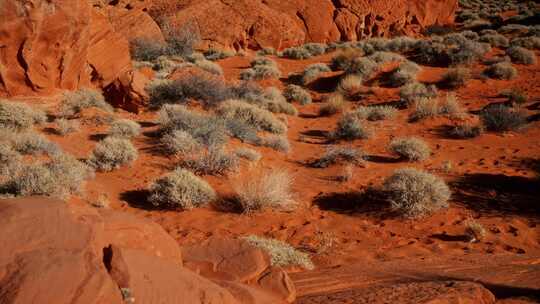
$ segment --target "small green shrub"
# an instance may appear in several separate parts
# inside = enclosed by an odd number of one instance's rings
[[[302,105],[311,104],[312,100],[310,93],[301,87],[296,85],[291,84],[286,87],[283,93],[283,96],[290,102],[296,101]]]
[[[110,136],[114,136],[126,138],[130,138],[135,137],[139,135],[141,131],[141,126],[137,122],[127,119],[120,119],[113,122],[109,128],[108,133]]]
[[[272,265],[277,267],[296,266],[300,266],[306,269],[311,270],[315,268],[311,260],[307,254],[297,250],[288,244],[275,239],[267,239],[256,236],[249,236],[242,239],[254,246],[262,249],[270,255]]]
[[[158,207],[177,208],[185,210],[203,206],[216,200],[217,196],[212,187],[204,180],[198,177],[192,173],[184,169],[179,168],[155,181],[149,188],[150,194],[148,198],[149,202]]]
[[[450,190],[443,180],[431,174],[412,168],[397,169],[393,174],[384,181],[383,188],[394,210],[395,210],[407,217],[416,217],[428,215],[440,209],[448,206],[447,202],[451,194]]]
[[[112,106],[105,101],[103,95],[95,90],[86,89],[82,89],[77,91],[64,94],[63,102],[61,107],[60,114],[63,117],[71,117],[78,116],[85,109],[94,107],[107,112],[112,112],[113,110]]]
[[[88,160],[88,163],[100,171],[111,171],[120,167],[121,166],[129,164],[136,160],[138,156],[137,150],[128,139],[113,137],[108,137],[98,143],[92,152]]]
[[[427,144],[422,140],[418,138],[414,137],[409,137],[405,138],[399,138],[395,139],[391,142],[389,146],[389,150],[393,153],[408,161],[422,161],[428,158],[431,154],[431,150]]]
[[[481,120],[486,129],[490,131],[501,132],[507,131],[516,130],[522,127],[527,123],[527,119],[525,114],[521,110],[500,105],[496,105],[488,108],[482,111],[480,115]]]

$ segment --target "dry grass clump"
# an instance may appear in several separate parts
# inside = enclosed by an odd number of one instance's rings
[[[416,81],[416,77],[418,73],[421,69],[420,66],[413,62],[409,61],[405,61],[399,65],[397,69],[390,75],[389,80],[389,84],[395,87],[399,87]]]
[[[12,144],[14,149],[18,152],[25,155],[35,155],[43,153],[49,155],[49,156],[57,154],[61,152],[60,147],[55,143],[50,141],[42,135],[38,133],[32,132],[26,132],[24,133],[19,133],[12,137]]]
[[[121,119],[113,121],[107,133],[111,136],[115,136],[125,138],[131,138],[139,135],[141,131],[141,126],[137,122],[127,119]]]
[[[155,181],[150,187],[148,201],[157,207],[178,208],[185,210],[203,206],[216,200],[217,196],[213,188],[204,180],[185,169],[177,168],[177,169]]]
[[[508,47],[509,43],[509,40],[503,35],[496,33],[498,34],[488,34],[482,35],[479,39],[480,42],[484,42],[488,43],[493,47],[497,47],[504,48]]]
[[[97,143],[88,160],[88,163],[100,171],[111,171],[120,167],[131,163],[137,159],[138,155],[137,150],[128,139],[113,137],[108,137]]]
[[[299,266],[309,270],[314,269],[314,264],[306,253],[300,252],[290,245],[279,240],[262,238],[257,236],[252,235],[242,238],[247,242],[256,247],[260,248],[269,254],[271,259],[271,265],[278,267]]]
[[[501,92],[500,95],[501,96],[508,98],[508,103],[513,106],[517,106],[522,105],[528,102],[528,97],[526,93],[522,90],[518,88],[512,88],[514,89],[506,90]]]
[[[301,87],[296,85],[291,84],[286,87],[283,93],[283,96],[290,102],[295,101],[303,105],[309,104],[313,101],[312,100],[310,93]]]
[[[333,146],[329,147],[321,157],[312,163],[312,166],[318,168],[326,168],[332,165],[340,163],[352,164],[356,165],[362,163],[364,159],[364,155],[363,151],[356,149],[352,147],[339,147]]]
[[[0,100],[0,127],[8,129],[12,129],[16,131],[22,131],[31,128],[34,124],[38,124],[42,123],[46,121],[46,114],[42,111],[31,107],[25,104],[21,103],[9,102],[4,100]]]
[[[486,235],[486,231],[484,227],[478,222],[471,219],[470,219],[465,222],[465,234],[468,238],[470,243],[474,242],[478,242],[484,239]]]
[[[410,121],[413,122],[428,118],[437,116],[440,112],[439,100],[432,98],[423,98],[417,100],[414,104],[414,110],[411,114],[409,118]]]
[[[203,70],[212,74],[220,76],[223,75],[223,70],[220,65],[216,63],[209,60],[198,60],[194,62],[195,66]]]
[[[396,53],[384,51],[378,51],[368,56],[368,58],[379,64],[382,64],[390,62],[396,62],[405,60],[405,58],[401,55]]]
[[[346,102],[341,94],[332,94],[325,99],[325,103],[319,107],[319,115],[322,116],[328,116],[343,112],[345,107]]]
[[[336,129],[330,134],[330,138],[334,140],[346,140],[363,139],[367,139],[370,135],[370,133],[359,119],[352,113],[347,113],[341,117],[337,124]]]
[[[363,53],[362,51],[356,48],[346,48],[341,50],[332,58],[331,63],[330,65],[333,70],[344,70],[342,71],[348,70],[352,63],[353,59],[360,57],[364,54]]]
[[[359,106],[353,113],[357,118],[362,119],[366,119],[370,121],[377,121],[382,120],[393,119],[397,113],[397,108],[390,106],[368,106],[370,107],[363,106]]]
[[[208,150],[202,152],[189,158],[183,160],[182,167],[189,169],[197,174],[206,175],[224,175],[237,170],[239,163],[238,157],[234,154],[226,152],[222,147],[209,147]]]
[[[540,49],[540,37],[533,36],[529,36],[527,37],[517,37],[511,40],[510,46],[514,47],[519,46],[528,49]]]
[[[341,79],[338,85],[337,91],[344,95],[349,97],[353,96],[357,93],[360,92],[363,87],[363,81],[362,77],[355,75],[346,75],[345,77]]]
[[[393,209],[407,217],[416,217],[428,215],[440,209],[448,206],[447,202],[450,197],[451,193],[449,188],[443,180],[436,176],[413,168],[405,168],[397,170],[383,182],[383,190],[387,195]]]
[[[258,162],[262,157],[262,155],[257,151],[253,149],[241,147],[237,149],[233,152],[240,158],[242,158],[248,160],[252,162]]]
[[[459,88],[465,86],[467,82],[471,79],[471,74],[469,69],[460,67],[461,68],[454,68],[450,69],[445,73],[444,73],[440,82],[441,85],[447,88],[454,89]]]
[[[259,56],[276,55],[277,55],[277,52],[275,48],[271,47],[263,47],[261,50],[257,51],[256,55]]]
[[[290,144],[286,136],[269,135],[269,136],[262,137],[258,143],[258,144],[262,146],[271,148],[277,151],[288,153],[290,150]]]
[[[536,56],[534,52],[525,48],[517,46],[513,46],[515,47],[511,47],[506,50],[506,55],[508,55],[511,59],[513,63],[517,63],[521,64],[530,65],[535,64],[537,61]]]
[[[0,184],[10,177],[14,176],[21,170],[22,164],[22,156],[9,145],[8,144],[0,143]]]
[[[62,118],[55,120],[55,121],[57,125],[56,133],[63,136],[72,133],[76,132],[80,130],[80,125],[79,121],[75,120],[70,120],[63,118]]]
[[[210,48],[203,53],[206,59],[209,60],[214,61],[224,59],[235,56],[235,52],[230,50],[224,50],[220,49]]]
[[[409,105],[413,104],[416,101],[425,98],[432,98],[437,96],[437,91],[436,87],[432,85],[426,86],[424,84],[415,82],[404,85],[400,90],[399,94],[402,101]]]
[[[305,59],[320,55],[326,53],[327,46],[323,44],[319,43],[308,43],[298,47],[293,47],[285,49],[281,54],[282,58],[283,57],[294,59]]]
[[[323,63],[317,63],[309,65],[305,68],[302,74],[301,81],[303,85],[306,85],[310,83],[318,78],[320,74],[327,72],[330,72],[331,70],[329,66]]]
[[[268,209],[290,211],[296,209],[299,205],[293,200],[292,189],[293,179],[286,169],[275,168],[271,169],[253,168],[245,174],[234,181],[233,186],[239,204],[245,213],[267,210]]]
[[[481,125],[474,125],[466,123],[464,124],[456,125],[449,130],[449,136],[453,137],[454,138],[463,139],[474,138],[480,136],[484,131],[484,127]]]
[[[284,134],[287,130],[287,126],[273,115],[272,113],[268,111],[240,100],[227,100],[219,105],[216,111],[217,114],[227,119],[241,121],[257,129],[267,131],[276,134]]]
[[[483,72],[483,74],[491,78],[499,79],[504,80],[509,80],[514,78],[518,75],[518,71],[517,70],[511,63],[507,62],[500,62],[492,65],[486,68]]]
[[[278,78],[281,76],[281,72],[280,72],[276,62],[271,59],[264,57],[258,57],[250,62],[251,68],[244,70],[240,75],[241,80],[261,80],[265,79]]]
[[[488,131],[503,132],[508,131],[517,130],[521,128],[527,124],[527,117],[525,113],[518,108],[512,108],[502,105],[496,105],[483,110],[480,115],[481,120],[483,124]]]
[[[345,71],[348,74],[353,74],[358,76],[364,79],[366,79],[370,77],[372,73],[376,71],[379,65],[373,60],[369,58],[365,57],[357,57],[352,60],[350,64]]]
[[[83,89],[73,92],[65,93],[64,96],[60,111],[60,116],[65,117],[74,117],[79,115],[84,109],[93,108],[97,108],[104,111],[108,112],[112,112],[113,110],[112,106],[106,102],[102,94],[97,91],[89,89]]]
[[[426,142],[419,138],[413,137],[407,137],[405,138],[399,138],[392,140],[388,148],[391,152],[399,156],[403,159],[410,161],[422,161],[430,157],[431,153],[431,149]]]
[[[171,132],[166,134],[161,138],[161,142],[167,152],[174,154],[178,154],[183,155],[194,152],[201,149],[201,144],[197,140],[193,138],[191,134],[185,131],[179,130],[174,130]]]

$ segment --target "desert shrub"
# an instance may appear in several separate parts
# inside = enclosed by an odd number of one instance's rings
[[[326,168],[332,165],[340,163],[355,164],[359,164],[363,161],[364,153],[360,150],[356,149],[352,147],[338,147],[334,146],[327,149],[323,155],[312,163],[312,166],[318,168]]]
[[[486,231],[484,227],[478,222],[475,221],[471,219],[470,219],[465,222],[465,234],[468,238],[470,243],[471,242],[477,242],[483,240],[486,235]]]
[[[350,64],[345,71],[348,74],[353,74],[358,76],[362,78],[369,78],[370,75],[378,68],[378,64],[376,62],[369,58],[365,57],[357,57],[352,60]]]
[[[446,97],[439,101],[438,112],[438,114],[454,116],[456,115],[464,112],[458,100],[454,94],[447,94]]]
[[[509,24],[502,26],[496,30],[502,34],[518,34],[521,32],[528,32],[529,28],[527,26],[519,24]]]
[[[409,105],[413,104],[415,101],[427,98],[432,98],[438,95],[435,86],[429,85],[431,86],[426,86],[421,83],[415,82],[406,85],[401,88],[399,92],[400,97],[402,101]]]
[[[61,151],[60,147],[55,143],[50,141],[42,135],[34,132],[26,132],[17,134],[13,139],[13,146],[16,151],[22,154],[29,155],[34,155],[42,153],[49,155],[54,155],[60,153]]]
[[[386,120],[394,118],[397,113],[397,109],[391,106],[370,106],[368,107],[364,106],[360,106],[352,113],[359,119],[366,119],[370,121]]]
[[[337,91],[346,96],[350,97],[357,93],[362,89],[363,85],[363,80],[360,76],[354,75],[346,75],[345,77],[341,79],[338,85]]]
[[[277,51],[272,47],[265,47],[258,51],[257,51],[256,55],[258,56],[275,55],[277,54]]]
[[[532,36],[528,36],[530,37],[517,37],[512,39],[510,43],[511,47],[522,47],[528,49],[540,49],[540,37]]]
[[[245,80],[259,80],[277,78],[281,77],[281,73],[276,66],[266,65],[258,65],[256,66],[242,71],[240,75],[240,79]]]
[[[414,60],[419,63],[430,65],[441,65],[446,64],[450,61],[449,57],[447,53],[448,46],[440,42],[433,41],[427,40],[419,40],[416,44],[414,48]]]
[[[222,147],[209,147],[207,151],[204,151],[197,155],[183,160],[182,167],[189,169],[197,174],[212,175],[225,175],[230,172],[236,171],[239,163],[238,158],[235,154],[228,153]]]
[[[326,64],[322,63],[315,63],[317,64],[312,64],[306,67],[307,68],[303,71],[301,80],[303,85],[305,85],[317,79],[321,73],[329,72],[332,70]]]
[[[254,59],[250,61],[250,65],[251,67],[262,66],[273,66],[277,67],[277,63],[273,60],[269,58],[263,57],[255,57]]]
[[[470,80],[471,76],[470,70],[466,68],[453,68],[444,73],[440,82],[441,85],[447,88],[456,89],[465,86],[468,80]]]
[[[203,206],[216,200],[217,196],[213,188],[203,179],[184,169],[179,168],[156,180],[149,188],[149,193],[148,201],[155,206],[171,208],[179,208],[185,210]]]
[[[414,110],[410,116],[410,121],[417,121],[431,117],[433,117],[440,114],[440,108],[439,103],[437,99],[429,98],[422,98],[415,101],[414,106]]]
[[[257,129],[251,126],[244,122],[235,120],[226,120],[226,125],[227,131],[230,136],[238,139],[243,142],[252,143],[250,144],[255,144],[259,143],[261,139],[257,133]]]
[[[306,59],[312,57],[311,53],[306,49],[302,47],[293,47],[285,49],[282,52],[282,57],[293,59]]]
[[[130,52],[132,58],[138,61],[152,61],[156,60],[160,56],[166,55],[167,51],[166,45],[159,41],[149,39],[139,38],[130,41]]]
[[[416,44],[417,40],[413,38],[406,36],[402,36],[400,37],[396,37],[390,40],[386,43],[386,50],[392,52],[397,52],[402,53],[410,51]]]
[[[108,137],[97,143],[88,160],[88,163],[95,168],[101,171],[111,171],[121,166],[129,164],[136,160],[138,156],[137,150],[128,139],[113,137]]]
[[[286,125],[278,119],[270,112],[240,100],[229,100],[222,103],[215,111],[222,117],[233,120],[238,120],[246,123],[254,127],[258,130],[262,130],[277,134],[284,134],[287,130]]]
[[[210,73],[218,76],[223,75],[223,71],[220,65],[216,63],[209,60],[199,60],[195,62],[195,66],[199,67],[201,69]]]
[[[508,62],[499,62],[501,63],[496,63],[486,68],[482,73],[488,77],[497,79],[508,80],[512,79],[516,77],[518,73],[517,69],[510,63]]]
[[[342,50],[341,50],[333,57],[331,61],[330,66],[333,70],[342,70],[344,71],[349,69],[351,65],[353,60],[362,56],[363,52],[358,49],[354,48],[347,48]]]
[[[57,125],[57,129],[56,130],[57,134],[62,135],[66,135],[70,133],[76,132],[80,130],[80,123],[76,120],[69,120],[64,118],[60,118],[55,121]]]
[[[9,145],[0,142],[0,184],[3,182],[4,178],[8,178],[14,176],[21,170],[22,164],[22,156]]]
[[[270,255],[271,261],[271,265],[278,267],[296,266],[300,266],[306,269],[311,270],[315,268],[311,260],[307,254],[297,250],[289,244],[273,239],[267,239],[256,236],[249,236],[242,239],[254,246],[262,249]]]
[[[179,130],[174,130],[171,132],[166,134],[161,138],[161,142],[166,150],[170,153],[183,155],[197,151],[201,148],[201,144],[197,140],[193,138],[191,134],[185,131]]]
[[[248,148],[239,148],[234,151],[234,152],[238,157],[254,162],[255,162],[259,161],[262,157],[262,156],[258,151]]]
[[[458,47],[450,48],[448,52],[448,57],[451,65],[470,64],[482,58],[490,49],[490,45],[485,43],[481,43],[473,41],[467,40],[461,43],[456,46]]]
[[[310,93],[301,87],[296,85],[291,84],[286,87],[283,93],[283,96],[290,102],[294,101],[298,102],[302,105],[311,104],[312,100]]]
[[[112,106],[105,101],[103,95],[95,90],[86,89],[82,89],[77,91],[64,94],[63,102],[61,108],[60,112],[62,117],[71,117],[79,115],[84,109],[91,108],[97,108],[104,111],[108,112],[112,112],[113,110]]]
[[[292,189],[293,179],[289,173],[283,169],[277,168],[271,169],[253,168],[243,176],[237,179],[233,183],[233,187],[239,204],[244,212],[248,212],[262,211],[268,209],[273,209],[289,211],[296,209],[299,205],[293,200],[292,193]]]
[[[378,64],[382,64],[390,62],[402,61],[406,59],[402,55],[395,53],[391,52],[379,51],[368,56],[368,58]]]
[[[421,161],[427,159],[431,155],[431,150],[425,141],[415,137],[407,137],[405,138],[399,138],[392,140],[389,146],[389,150],[393,153],[399,156],[403,159],[410,161]]]
[[[207,50],[203,53],[206,59],[209,60],[214,61],[224,59],[231,57],[235,55],[235,52],[228,50],[223,50],[211,48]]]
[[[159,112],[158,124],[160,124],[162,133],[165,134],[178,130],[187,132],[200,143],[207,146],[216,146],[223,145],[227,140],[227,122],[221,118],[209,116],[190,111],[184,105],[164,105]]]
[[[520,89],[518,89],[514,88],[514,89],[504,91],[500,93],[500,97],[501,96],[508,98],[508,103],[511,105],[521,105],[527,103],[528,99],[528,97],[526,93]]]
[[[268,87],[265,91],[262,96],[264,108],[274,113],[282,113],[294,116],[298,115],[298,111],[292,104],[288,103],[286,99],[278,88],[272,87]]]
[[[444,181],[438,177],[428,173],[412,168],[397,169],[393,174],[384,181],[383,188],[394,210],[395,210],[407,217],[417,217],[431,214],[433,212],[448,206],[447,202],[451,194],[450,190]]]
[[[12,129],[18,131],[22,131],[31,128],[34,124],[38,123],[42,123],[46,121],[46,116],[44,112],[40,110],[31,107],[25,104],[5,101],[6,100],[0,100],[0,127],[8,129]]]
[[[513,63],[516,63],[528,65],[535,64],[537,60],[536,61],[536,56],[534,52],[530,50],[520,47],[511,47],[506,50],[506,54],[510,57]]]
[[[499,47],[504,48],[508,47],[509,43],[509,40],[504,36],[500,34],[485,34],[480,37],[479,41],[488,43],[493,47]]]
[[[200,35],[198,27],[194,22],[189,22],[179,27],[168,24],[162,24],[161,27],[162,31],[164,34],[167,45],[167,55],[174,56],[178,56],[185,57],[191,55],[196,45],[201,40]]]
[[[390,75],[389,80],[389,84],[395,87],[403,86],[403,85],[417,81],[416,80],[416,74],[422,69],[416,63],[409,61],[405,61],[399,65],[397,69]]]
[[[319,43],[307,43],[302,46],[302,47],[307,50],[310,54],[312,56],[316,56],[324,54],[326,51],[327,47],[325,44]]]
[[[290,150],[290,144],[286,136],[269,135],[264,137],[259,140],[258,144],[262,146],[271,148],[277,151],[288,153]]]
[[[486,129],[490,131],[501,132],[507,131],[516,130],[524,126],[527,122],[526,116],[521,110],[504,106],[505,105],[498,105],[490,107],[483,110],[480,115],[481,120]]]
[[[464,123],[466,124],[462,124],[454,126],[449,130],[449,136],[460,139],[473,138],[478,136],[482,134],[484,130],[482,125],[475,125]]]
[[[110,136],[114,136],[126,138],[131,138],[139,135],[141,131],[141,126],[137,122],[127,119],[120,119],[113,122],[109,128],[108,133]]]
[[[343,111],[345,107],[345,101],[342,94],[332,94],[325,99],[325,103],[319,108],[319,115],[322,116],[328,116],[333,115],[337,113],[343,112]]]
[[[286,98],[283,95],[280,90],[274,87],[269,87],[264,90],[254,82],[243,82],[241,83],[230,87],[230,94],[232,99],[240,99],[246,102],[267,110],[273,113],[284,113],[290,115],[297,115],[298,113],[297,109],[292,104],[288,103]]]
[[[214,77],[208,77],[201,75],[190,75],[192,76],[183,77],[174,81],[165,81],[149,88],[150,98],[150,106],[155,109],[156,109],[167,103],[173,104],[180,103],[185,103],[191,100],[196,100],[207,106],[214,105],[228,97],[228,89],[222,80]]]
[[[358,118],[354,114],[348,113],[341,117],[337,124],[336,128],[330,135],[331,138],[335,140],[344,140],[365,139],[371,136],[369,132]]]

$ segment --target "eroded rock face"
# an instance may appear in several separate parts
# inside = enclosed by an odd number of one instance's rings
[[[84,87],[105,88],[130,73],[132,69],[128,41],[114,30],[106,15],[93,8],[86,0],[36,0],[32,1],[3,1],[0,7],[0,65],[0,96],[47,94],[55,93],[59,89],[73,90]]]
[[[308,42],[329,42],[343,40],[357,40],[370,37],[385,37],[395,35],[413,35],[433,24],[452,24],[458,4],[457,0],[400,0],[396,1],[378,0],[260,0],[211,0],[207,1],[183,0],[173,3],[163,0],[147,0],[147,8],[154,18],[166,18],[174,24],[184,24],[189,22],[197,24],[205,47],[219,46],[236,49],[247,48],[274,47],[279,49]]]
[[[0,297],[2,303],[34,303],[36,298],[41,303],[134,303],[177,303],[233,304],[246,303],[260,304],[281,303],[294,299],[295,294],[282,294],[281,282],[291,282],[286,273],[279,269],[270,269],[268,257],[258,250],[236,241],[229,243],[225,240],[189,250],[190,256],[186,263],[193,269],[197,263],[212,264],[217,255],[208,253],[220,246],[223,259],[220,269],[232,273],[228,278],[212,275],[210,270],[197,273],[184,266],[184,259],[176,242],[157,224],[120,212],[92,208],[86,205],[70,204],[48,198],[35,197],[19,199],[0,200],[0,228],[2,232],[0,236]],[[243,264],[240,257],[247,257]],[[245,255],[234,256],[237,252]]]

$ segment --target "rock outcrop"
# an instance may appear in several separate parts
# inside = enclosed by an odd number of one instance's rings
[[[257,304],[284,303],[294,299],[294,290],[286,273],[279,269],[270,268],[268,256],[259,250],[237,241],[218,241],[187,250],[189,258],[183,258],[178,244],[157,224],[126,214],[110,210],[96,209],[85,205],[71,204],[48,198],[34,198],[1,200],[0,241],[0,298],[2,303],[35,303],[36,299],[41,303],[191,303],[218,303],[229,304],[250,303]],[[216,262],[211,252],[220,246],[223,257],[217,270],[231,272],[229,276],[212,276],[212,270],[199,270],[200,275],[184,266],[184,262],[196,271],[200,265],[210,265]]]
[[[119,79],[133,78],[129,47],[128,41],[114,29],[106,15],[91,6],[87,0],[37,0],[33,1],[3,1],[0,10],[0,96],[51,94],[59,90],[73,90],[84,87],[93,87],[105,89],[112,84],[127,83]],[[133,99],[140,93],[131,94],[129,103],[142,102]],[[123,91],[130,91],[130,87],[125,87]],[[116,100],[110,100],[114,105]]]

